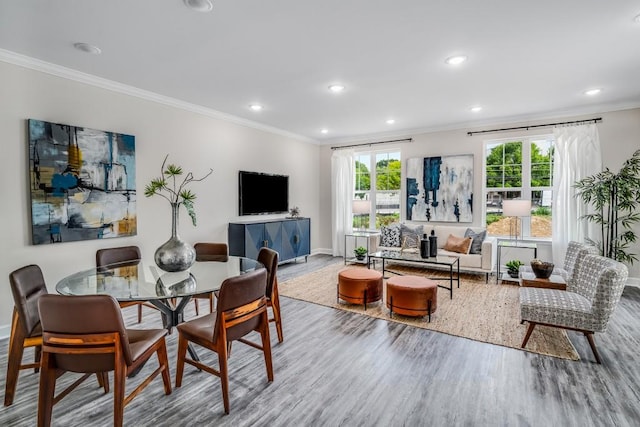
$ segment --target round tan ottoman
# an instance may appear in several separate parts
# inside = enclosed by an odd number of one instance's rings
[[[382,273],[378,271],[364,268],[349,268],[338,272],[337,301],[341,299],[349,303],[356,304],[363,304],[366,311],[366,304],[381,300],[383,292],[383,284]]]
[[[437,285],[434,281],[424,277],[407,275],[391,277],[387,281],[387,287],[386,304],[390,311],[391,318],[394,313],[415,317],[429,316],[429,323],[431,319],[431,313],[435,312],[437,307]]]

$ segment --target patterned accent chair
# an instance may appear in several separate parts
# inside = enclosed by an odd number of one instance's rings
[[[575,271],[578,265],[585,255],[590,254],[597,255],[599,254],[598,249],[594,246],[581,243],[574,241],[569,241],[563,267],[555,267],[552,274],[561,276],[567,283],[573,280]],[[534,273],[530,265],[520,266],[520,272]]]
[[[628,271],[625,265],[614,260],[597,255],[588,254],[584,256],[574,272],[574,279],[568,283],[566,291],[552,289],[525,287],[520,288],[521,323],[530,322],[521,347],[525,347],[536,325],[543,325],[557,327],[582,332],[587,338],[597,363],[602,363],[596,348],[593,336],[594,332],[604,332],[612,314],[619,301],[628,277]]]

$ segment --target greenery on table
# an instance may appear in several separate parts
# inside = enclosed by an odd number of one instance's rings
[[[519,260],[515,260],[515,259],[507,262],[505,265],[507,268],[508,273],[513,277],[517,277],[517,276],[519,272],[519,267],[525,265]]]
[[[366,254],[367,256],[367,250],[365,247],[361,246],[354,248],[354,254],[359,258],[364,257]]]
[[[598,247],[602,255],[623,262],[633,263],[638,260],[636,254],[627,252],[637,238],[632,228],[634,224],[640,222],[640,212],[638,212],[640,205],[640,150],[636,150],[630,159],[626,160],[618,173],[614,173],[607,168],[596,174],[576,182],[574,186],[578,191],[577,196],[594,208],[595,212],[582,216],[589,221],[600,225],[601,231],[601,240],[586,239],[591,243]]]
[[[183,180],[179,183],[179,177],[183,175],[183,169],[179,166],[172,164],[166,165],[168,153],[162,164],[160,177],[154,178],[150,183],[146,185],[144,193],[146,197],[151,197],[155,195],[159,195],[167,200],[173,205],[184,206],[192,220],[193,225],[196,226],[196,215],[193,204],[196,198],[196,194],[186,188],[190,183],[195,182],[202,181],[212,174],[212,169],[204,176],[198,179],[194,178],[193,172],[189,172],[185,175]]]

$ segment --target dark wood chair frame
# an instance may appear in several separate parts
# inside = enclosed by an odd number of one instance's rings
[[[580,332],[584,334],[588,341],[597,363],[601,365],[601,359],[596,347],[594,337],[594,332],[585,330],[572,328],[568,327],[564,327],[557,325],[527,321],[529,325],[521,346],[524,349],[536,325],[548,326],[553,327]],[[522,320],[521,324],[525,322]]]
[[[6,378],[4,402],[4,406],[10,406],[13,402],[20,369],[21,370],[33,368],[35,373],[39,372],[41,353],[42,339],[42,335],[29,337],[26,333],[26,327],[15,308],[14,307],[9,342],[7,371]],[[35,347],[34,363],[22,364],[24,348]]]
[[[216,325],[219,329],[217,341],[194,339],[188,339],[179,331],[178,354],[176,376],[176,387],[181,387],[185,363],[186,363],[220,378],[225,413],[229,415],[229,394],[228,359],[231,342],[227,338],[227,329],[256,317],[261,317],[261,321],[257,331],[261,336],[262,346],[242,338],[236,340],[257,349],[263,351],[266,365],[268,381],[274,381],[268,323],[266,296],[249,303],[233,309],[228,310],[218,314]],[[219,371],[200,362],[186,357],[187,348],[189,340],[218,354]]]
[[[165,395],[172,394],[168,360],[165,339],[161,339],[151,346],[129,366],[126,365],[119,332],[79,335],[62,334],[45,332],[43,336],[41,369],[38,408],[38,426],[47,426],[51,424],[53,406],[89,377],[93,373],[87,373],[54,397],[56,380],[62,373],[55,365],[53,354],[79,355],[114,354],[114,426],[121,427],[123,423],[124,407],[135,397],[158,375],[162,373]],[[160,366],[126,397],[125,395],[125,384],[127,376],[145,364],[155,352]],[[108,393],[108,373],[97,373],[99,382]]]

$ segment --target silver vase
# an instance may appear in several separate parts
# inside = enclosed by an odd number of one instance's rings
[[[195,249],[189,244],[180,239],[177,233],[178,214],[180,205],[177,203],[171,203],[172,213],[172,231],[171,238],[157,249],[154,256],[155,263],[161,269],[168,272],[177,272],[186,270],[192,266],[195,261]]]

